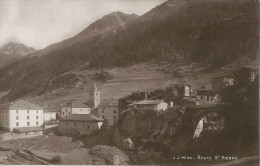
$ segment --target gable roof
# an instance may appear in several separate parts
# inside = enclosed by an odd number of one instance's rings
[[[17,127],[13,129],[15,130],[13,131],[22,133],[27,132],[31,132],[42,131],[45,129],[39,126],[35,126],[33,127]]]
[[[66,107],[77,108],[90,108],[90,106],[84,103],[78,102],[68,102],[67,104],[62,107]]]
[[[1,105],[2,109],[3,107],[5,108],[9,108],[11,110],[43,110],[43,108],[27,101],[25,100],[16,100],[15,102],[11,103],[6,103]]]
[[[135,105],[156,105],[161,103],[165,101],[159,100],[141,100],[143,101],[136,102],[128,105],[128,106]]]
[[[101,118],[99,118],[94,115],[90,114],[73,114],[69,116],[67,116],[65,117],[60,119],[60,121],[80,121],[95,122],[100,122],[105,121]]]
[[[118,100],[112,99],[105,99],[100,102],[99,106],[104,107],[117,107],[118,105]]]
[[[96,82],[94,81],[92,86],[91,89],[91,90],[97,92],[95,91],[99,91],[97,87]]]

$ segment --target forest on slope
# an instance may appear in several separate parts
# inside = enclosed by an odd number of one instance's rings
[[[152,60],[167,60],[173,63],[180,62],[184,63],[199,62],[210,65],[217,68],[230,63],[241,57],[256,58],[258,49],[258,5],[256,1],[246,0],[213,0],[209,1],[205,0],[187,1],[184,3],[177,3],[184,1],[178,0],[173,1],[168,1],[153,9],[145,15],[139,17],[134,21],[130,22],[115,30],[96,36],[87,39],[75,44],[47,54],[46,55],[25,57],[7,66],[0,70],[0,83],[1,91],[11,90],[3,100],[12,100],[32,93],[41,94],[45,92],[48,86],[48,81],[81,65],[88,63],[88,68],[116,67],[135,64]]]

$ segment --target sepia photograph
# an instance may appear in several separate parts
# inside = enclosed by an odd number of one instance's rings
[[[259,8],[259,0],[0,0],[0,165],[158,165],[191,166],[259,166],[259,50]]]

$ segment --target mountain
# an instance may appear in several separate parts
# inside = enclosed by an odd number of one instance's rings
[[[74,37],[67,39],[59,43],[56,43],[49,46],[44,49],[39,51],[32,55],[33,56],[37,55],[38,56],[47,54],[53,52],[57,50],[61,50],[76,43],[80,42],[97,35],[103,34],[116,28],[120,26],[124,26],[125,24],[134,20],[139,17],[139,16],[135,14],[130,14],[132,15],[127,14],[117,11],[104,16],[88,26],[88,27]]]
[[[33,92],[39,94],[44,93],[48,87],[48,81],[64,73],[75,69],[82,65],[86,65],[86,69],[94,68],[115,67],[136,64],[153,60],[159,61],[166,60],[172,63],[185,63],[198,62],[218,68],[233,62],[242,57],[245,57],[253,59],[257,58],[258,46],[258,25],[257,20],[258,14],[257,2],[249,0],[172,0],[161,4],[142,16],[131,18],[130,21],[123,24],[121,19],[111,19],[116,21],[118,26],[111,26],[111,21],[99,22],[94,23],[85,30],[74,37],[41,50],[42,54],[36,52],[39,56],[32,56],[26,57],[7,66],[0,70],[0,86],[2,91],[11,90],[5,99],[10,100],[24,96]],[[56,47],[52,51],[51,47]],[[119,15],[114,13],[112,16]]]
[[[25,46],[24,44],[19,43],[9,42],[9,43],[5,45],[0,48],[0,52],[2,52],[4,54],[8,55],[21,56],[25,56],[32,53],[36,51],[34,48]]]

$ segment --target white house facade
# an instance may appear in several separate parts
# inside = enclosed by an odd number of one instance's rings
[[[28,128],[33,127],[39,127],[43,125],[43,109],[40,107],[28,102],[24,100],[18,100],[13,103],[5,104],[0,106],[0,124],[1,128],[9,131],[13,131],[15,129],[24,128],[24,127]]]
[[[143,101],[136,102],[128,105],[128,108],[140,109],[147,110],[152,110],[161,111],[159,110],[165,111],[168,107],[168,103],[165,102],[160,100],[141,100]]]
[[[87,105],[83,103],[75,102],[71,102],[73,103],[68,103],[64,106],[62,106],[61,111],[61,118],[72,115],[73,114],[90,114],[91,110],[90,106]]]

